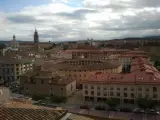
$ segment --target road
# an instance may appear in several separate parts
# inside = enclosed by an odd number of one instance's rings
[[[128,120],[132,119],[133,120],[160,120],[160,115],[153,115],[149,114],[145,115],[140,113],[130,113],[122,112],[108,111],[104,111],[92,110],[88,110],[76,108],[67,108],[69,112],[83,114],[87,114],[89,115],[102,117],[106,118],[110,117],[108,118],[123,118]]]
[[[0,87],[0,104],[2,104],[8,101],[10,97],[10,90],[9,89],[4,87]]]

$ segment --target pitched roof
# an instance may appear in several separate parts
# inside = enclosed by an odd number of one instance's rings
[[[96,84],[100,83],[104,84],[102,83],[117,84],[160,84],[160,73],[156,72],[152,73],[148,73],[144,71],[140,71],[142,72],[130,73],[126,74],[110,73],[103,73],[105,72],[100,73],[96,74],[98,73],[93,73],[89,75],[86,79],[87,80],[83,80],[82,83],[96,83]]]
[[[38,109],[22,108],[15,108],[1,107],[0,110],[0,118],[3,120],[56,120],[60,119],[63,115],[65,115],[67,111],[65,110],[52,110],[42,109]]]

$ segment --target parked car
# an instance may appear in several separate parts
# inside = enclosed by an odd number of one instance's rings
[[[80,109],[89,109],[89,106],[87,105],[84,105],[80,106]]]
[[[97,105],[96,107],[95,105],[95,110],[102,110],[103,111],[107,109],[103,106]]]
[[[129,108],[121,108],[120,111],[123,112],[131,112],[133,111]]]
[[[144,113],[144,110],[139,108],[135,108],[133,111],[133,112],[138,113]]]
[[[150,111],[149,109],[147,113],[151,114],[155,114],[159,115],[160,113],[160,112],[153,109],[150,109]]]
[[[119,109],[115,108],[109,108],[108,111],[121,111]]]

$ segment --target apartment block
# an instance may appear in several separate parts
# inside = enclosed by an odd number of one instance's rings
[[[143,72],[139,74],[134,74],[132,73],[124,75],[100,73],[96,74],[92,74],[88,79],[89,80],[82,81],[83,85],[83,95],[85,100],[88,101],[97,102],[104,101],[109,98],[115,98],[121,102],[122,103],[135,103],[138,98],[147,97],[148,97],[159,103],[160,99],[160,77],[149,73],[145,73]]]
[[[24,94],[34,95],[35,94],[46,95],[50,95],[67,96],[65,97],[70,96],[75,92],[76,88],[76,80],[66,77],[65,76],[61,74],[57,74],[57,72],[43,70],[39,71],[29,72],[25,74],[20,77],[20,86]]]
[[[16,57],[12,58],[14,57],[7,57],[3,56],[2,58],[1,56],[0,65],[0,79],[4,80],[5,85],[11,84],[15,82],[19,82],[19,76],[29,71],[32,71],[33,67],[33,61],[31,59]]]

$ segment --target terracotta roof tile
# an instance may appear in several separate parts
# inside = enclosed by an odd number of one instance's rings
[[[0,110],[0,118],[3,120],[56,120],[60,118],[61,117],[66,114],[67,111],[65,110],[54,110],[38,109],[22,108],[15,108],[1,107]]]
[[[82,83],[104,83],[108,84],[106,83],[113,84],[111,83],[120,84],[160,84],[160,73],[153,73],[155,72],[151,73],[147,73],[142,71],[143,72],[130,73],[126,74],[110,73],[93,73],[87,77],[87,79],[82,81]]]

